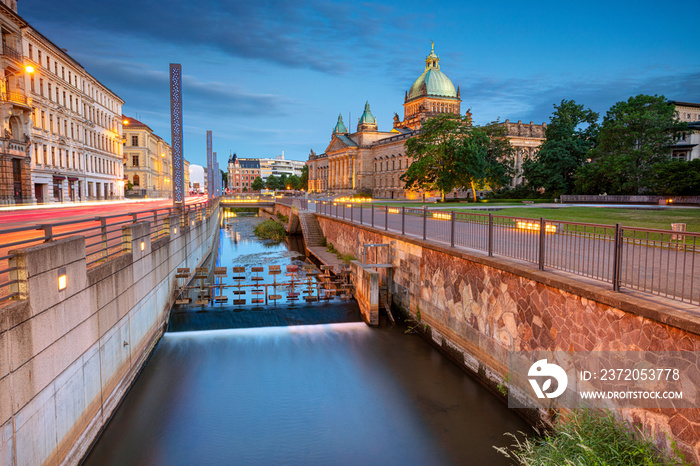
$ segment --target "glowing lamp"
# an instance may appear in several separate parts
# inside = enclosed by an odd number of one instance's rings
[[[142,241],[140,244],[140,250],[143,251],[145,250],[145,242]]]
[[[67,286],[67,280],[66,269],[65,267],[58,269],[58,290],[61,291],[65,290]]]
[[[25,71],[28,73],[34,73],[35,69],[33,66],[29,65],[28,64],[25,68]]]

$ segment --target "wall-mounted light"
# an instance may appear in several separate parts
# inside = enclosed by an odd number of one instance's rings
[[[191,225],[194,226],[195,222],[196,221],[192,220]]]
[[[177,234],[177,228],[174,228],[174,234]]]
[[[143,251],[145,250],[145,243],[143,240],[140,244],[140,250]]]
[[[58,270],[58,290],[61,291],[65,290],[67,286],[67,280],[66,269],[67,268],[63,267]]]

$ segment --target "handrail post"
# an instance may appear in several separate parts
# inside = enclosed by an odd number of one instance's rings
[[[620,292],[620,283],[622,251],[622,238],[623,232],[621,223],[616,223],[615,228],[614,248],[613,267],[613,275],[612,279],[613,291]]]
[[[158,220],[157,214],[157,210],[153,210],[153,228],[154,234],[153,239],[157,239],[159,237]]]
[[[455,226],[455,225],[455,210],[451,211],[451,224],[450,243],[450,247],[454,247]]]
[[[405,206],[402,206],[402,212],[401,217],[402,215],[401,222],[402,226],[401,233],[403,236],[405,233]]]
[[[374,204],[371,204],[371,226],[374,227]]]
[[[99,218],[101,225],[101,234],[103,247],[102,249],[102,253],[103,257],[107,258],[108,253],[107,240],[107,226],[106,219],[105,217],[101,217]]]
[[[354,214],[354,207],[352,203],[350,205],[350,221],[353,222],[354,222]]]
[[[488,256],[493,256],[493,214],[489,213],[488,234]]]
[[[48,224],[46,224],[42,226],[42,227],[44,231],[44,242],[49,242],[53,241],[53,238],[52,225]]]
[[[132,213],[132,223],[137,223],[138,219],[137,221],[137,213]]]
[[[426,240],[426,235],[427,217],[427,206],[423,206],[423,240]]]
[[[388,205],[383,207],[385,207],[385,231],[388,230],[388,213],[389,209]]]
[[[361,202],[359,203],[360,209],[360,224],[363,224],[363,211],[362,204]]]
[[[539,251],[538,266],[539,270],[544,270],[545,252],[545,243],[546,225],[546,220],[542,217],[540,218],[539,241]]]

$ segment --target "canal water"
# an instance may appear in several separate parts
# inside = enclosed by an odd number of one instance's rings
[[[401,326],[370,328],[361,322],[355,304],[336,301],[291,307],[279,304],[273,310],[256,307],[235,310],[230,306],[177,310],[166,333],[86,460],[85,465],[415,465],[489,465],[510,464],[492,448],[511,443],[502,433],[528,430],[528,425],[490,393],[422,339]],[[221,233],[218,265],[303,263],[303,256],[283,245],[263,244],[251,233],[259,218],[243,217],[228,221]]]

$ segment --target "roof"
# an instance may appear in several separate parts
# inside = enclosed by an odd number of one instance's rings
[[[407,100],[412,100],[419,97],[425,96],[429,96],[449,98],[458,98],[457,92],[452,82],[445,74],[440,71],[439,58],[434,52],[434,46],[430,54],[426,59],[426,64],[424,72],[418,77],[411,87],[407,96]]]
[[[346,133],[348,132],[346,126],[345,126],[342,118],[342,114],[339,114],[338,120],[336,125],[333,131],[333,134],[342,133]]]
[[[678,101],[670,101],[668,102],[676,106],[682,106],[689,107],[700,108],[700,103],[693,103]]]
[[[364,111],[360,119],[360,124],[376,124],[376,120],[374,116],[372,114],[370,108],[369,102],[367,101],[364,108]]]
[[[260,167],[260,163],[258,159],[246,159],[238,158],[238,161],[241,168],[252,169],[259,169]]]
[[[345,144],[352,147],[357,147],[357,143],[347,136],[348,135],[342,134],[336,134],[335,136]]]
[[[147,125],[140,121],[135,119],[136,118],[128,117],[122,114],[122,121],[124,130],[128,130],[130,128],[145,128],[151,131],[152,133],[152,129]],[[128,122],[129,123],[124,124],[124,122]]]

